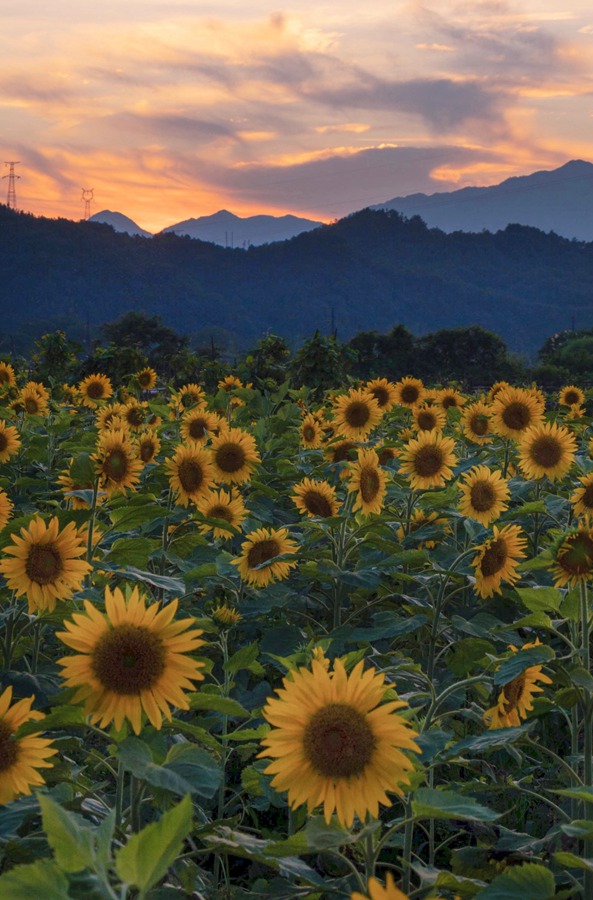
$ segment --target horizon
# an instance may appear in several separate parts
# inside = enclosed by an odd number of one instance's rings
[[[225,208],[239,216],[288,214],[327,222],[398,196],[491,186],[513,177],[557,168],[574,159],[593,159],[593,124],[589,98],[593,85],[593,12],[582,0],[561,11],[549,0],[478,0],[469,8],[452,0],[440,0],[438,8],[404,0],[391,4],[380,0],[364,11],[350,0],[336,8],[295,0],[284,10],[259,0],[246,11],[236,0],[196,7],[193,1],[129,0],[124,9],[116,0],[105,0],[100,9],[81,8],[71,0],[60,0],[50,8],[34,0],[26,0],[4,14],[0,79],[2,91],[2,176],[9,174],[4,162],[16,160],[16,208],[42,216],[83,219],[82,189],[95,189],[90,212],[120,211],[152,234],[185,219],[207,216]]]

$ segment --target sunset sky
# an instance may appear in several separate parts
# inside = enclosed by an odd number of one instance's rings
[[[292,0],[285,4],[263,0],[100,0],[23,0],[3,4],[0,38],[0,162],[18,160],[17,207],[36,214],[80,219],[83,214],[82,188],[94,188],[93,213],[106,208],[123,212],[149,231],[225,208],[239,215],[291,213],[327,221],[399,195],[497,183],[507,177],[557,167],[574,158],[593,160],[593,8],[589,0],[569,0],[563,12],[558,0],[428,0],[424,3],[399,0]],[[6,202],[8,179],[2,180],[0,202]]]

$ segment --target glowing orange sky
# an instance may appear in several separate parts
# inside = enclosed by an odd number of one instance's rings
[[[398,195],[496,183],[509,176],[554,168],[573,158],[593,159],[593,12],[588,2],[573,2],[563,11],[548,0],[472,0],[471,4],[449,0],[326,4],[301,0],[281,9],[264,0],[218,0],[217,4],[182,0],[105,0],[100,4],[81,4],[76,0],[23,0],[4,12],[0,43],[0,160],[18,160],[17,207],[36,214],[82,218],[81,188],[94,188],[92,211],[119,210],[150,231],[225,208],[239,215],[292,213],[326,221]]]

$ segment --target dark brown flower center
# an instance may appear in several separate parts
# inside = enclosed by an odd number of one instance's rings
[[[563,399],[564,405],[571,405],[579,403],[581,400],[581,395],[574,390],[569,390],[564,393]]]
[[[310,442],[314,441],[316,436],[316,430],[312,425],[308,424],[304,426],[303,425],[302,434],[305,441]]]
[[[10,380],[10,374],[7,369],[1,368],[0,369],[0,384],[4,384]]]
[[[507,715],[517,708],[523,694],[525,683],[525,672],[503,686],[503,694],[505,699],[504,706],[504,712]]]
[[[413,404],[417,402],[420,396],[420,391],[416,385],[407,384],[401,387],[400,393],[401,401],[407,404]]]
[[[585,487],[582,497],[580,498],[580,502],[586,507],[593,510],[593,482]]]
[[[382,386],[377,386],[370,389],[373,396],[377,401],[379,406],[382,408],[388,404],[390,395],[388,390]]]
[[[442,407],[446,410],[451,407],[455,407],[459,405],[455,395],[449,394],[450,395],[444,395],[441,399],[441,403]]]
[[[240,444],[230,441],[220,445],[215,452],[215,461],[219,469],[226,473],[233,473],[238,471],[242,468],[246,461],[246,455],[244,450]]]
[[[333,448],[333,454],[332,458],[334,463],[341,462],[347,460],[351,452],[357,445],[353,442],[342,442]]]
[[[125,623],[114,627],[99,638],[91,656],[91,671],[104,688],[120,695],[133,695],[153,687],[165,670],[166,652],[162,639],[148,628]]]
[[[529,406],[520,401],[513,401],[506,406],[502,413],[502,419],[505,425],[510,429],[516,431],[522,431],[529,425],[532,419],[532,415]]]
[[[178,474],[179,480],[184,491],[190,495],[199,489],[204,480],[204,475],[203,468],[197,460],[191,459],[185,459],[180,462],[178,468]]]
[[[13,733],[8,725],[4,720],[0,720],[0,773],[9,769],[17,762],[19,755],[19,747],[18,742],[13,739]]]
[[[88,397],[95,400],[100,399],[104,396],[105,390],[104,384],[101,381],[97,380],[95,381],[91,381],[86,387],[86,392]]]
[[[228,506],[221,504],[215,504],[207,512],[208,517],[218,519],[223,519],[230,523],[233,521],[233,515],[231,510]]]
[[[188,429],[188,434],[192,439],[197,440],[204,438],[207,428],[207,420],[201,417],[200,418],[196,418],[190,421]]]
[[[381,482],[377,468],[370,466],[365,466],[360,472],[359,481],[360,487],[360,491],[362,498],[365,503],[370,503],[376,499],[381,487]]]
[[[567,573],[571,575],[580,576],[590,574],[593,568],[593,540],[587,533],[579,533],[568,537],[560,546],[557,556],[557,561],[561,568]]]
[[[156,445],[152,439],[146,438],[141,441],[140,446],[140,457],[142,461],[146,463],[151,461],[155,455],[156,451]]]
[[[122,449],[117,448],[108,452],[105,456],[103,464],[103,473],[109,479],[116,482],[120,482],[124,480],[128,472],[129,466],[128,458],[126,452]]]
[[[353,707],[345,703],[330,703],[313,714],[304,731],[303,738],[304,753],[314,770],[320,775],[331,778],[346,778],[362,774],[372,759],[376,744],[375,738],[366,717]]]
[[[368,404],[364,401],[352,401],[346,406],[344,413],[344,418],[347,424],[353,428],[360,428],[365,426],[370,418],[371,412]]]
[[[499,538],[491,541],[484,551],[480,564],[480,569],[483,576],[488,577],[496,575],[503,568],[507,558],[507,549],[506,542]]]
[[[417,416],[417,424],[419,429],[429,431],[433,430],[436,427],[437,421],[435,414],[428,410],[422,410]]]
[[[27,413],[33,415],[37,413],[40,409],[40,404],[36,397],[32,396],[27,396],[24,401],[24,407]]]
[[[496,493],[491,483],[485,480],[480,480],[472,485],[470,491],[470,497],[472,508],[478,512],[485,512],[490,510],[496,502]]]
[[[558,439],[551,435],[543,435],[534,441],[529,450],[529,455],[532,461],[543,468],[552,468],[558,464],[562,458],[562,446]]]
[[[143,424],[145,417],[145,412],[143,408],[139,406],[134,405],[126,411],[126,419],[129,424],[133,427],[137,427]]]
[[[471,418],[469,424],[471,429],[474,434],[481,437],[487,434],[489,430],[489,417],[483,413],[476,413]]]
[[[138,374],[138,381],[139,385],[143,388],[147,388],[152,384],[153,378],[151,371],[144,371]]]
[[[43,585],[54,583],[60,576],[63,570],[63,561],[61,555],[55,545],[51,544],[44,545],[34,544],[29,548],[25,565],[25,570],[27,575],[30,580],[38,584]]]
[[[380,465],[385,465],[396,457],[393,448],[386,447],[388,448],[383,448],[379,451],[378,456]]]
[[[332,505],[326,496],[320,491],[316,490],[308,490],[303,496],[303,501],[309,513],[314,516],[324,517],[331,517],[333,513]]]
[[[443,454],[440,448],[435,445],[426,445],[419,448],[414,455],[414,470],[417,475],[423,477],[431,477],[441,472],[444,464]]]
[[[249,568],[253,569],[280,554],[280,547],[277,541],[273,539],[264,539],[256,542],[249,550],[247,554],[247,563]]]
[[[6,450],[8,446],[8,438],[4,430],[0,430],[0,452],[2,452]]]

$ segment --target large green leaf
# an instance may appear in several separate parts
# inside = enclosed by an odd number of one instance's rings
[[[160,821],[150,824],[138,833],[131,836],[126,844],[116,855],[116,871],[124,883],[139,887],[142,896],[162,879],[181,851],[185,839],[191,830],[193,809],[190,796],[185,796],[181,802],[161,816]]]
[[[54,853],[57,862],[61,869],[67,872],[76,872],[92,867],[94,859],[94,837],[90,828],[86,827],[80,817],[66,810],[45,794],[38,793],[38,799],[42,815],[42,824],[47,836],[48,842]]]
[[[70,900],[68,879],[53,861],[45,860],[40,860],[29,865],[21,865],[0,876],[0,896],[5,900],[60,900]]]
[[[428,788],[421,788],[416,791],[412,799],[412,808],[415,818],[472,820],[479,821],[495,821],[500,815],[483,806],[474,799],[451,791],[444,791]]]
[[[218,789],[222,778],[222,770],[209,753],[200,748],[188,743],[173,744],[162,767],[173,772],[191,786],[193,792],[203,797],[210,798],[214,796]]]
[[[493,680],[495,685],[502,686],[506,684],[523,673],[527,668],[541,664],[555,658],[555,654],[551,647],[544,645],[538,645],[538,646],[518,651],[503,663],[494,675]]]
[[[526,587],[522,588],[515,588],[516,593],[518,594],[524,606],[532,612],[536,612],[559,611],[562,600],[562,594],[557,588],[549,587]]]
[[[555,882],[553,874],[543,866],[535,863],[528,863],[521,866],[514,866],[495,880],[477,895],[477,900],[553,900],[555,893]]]

